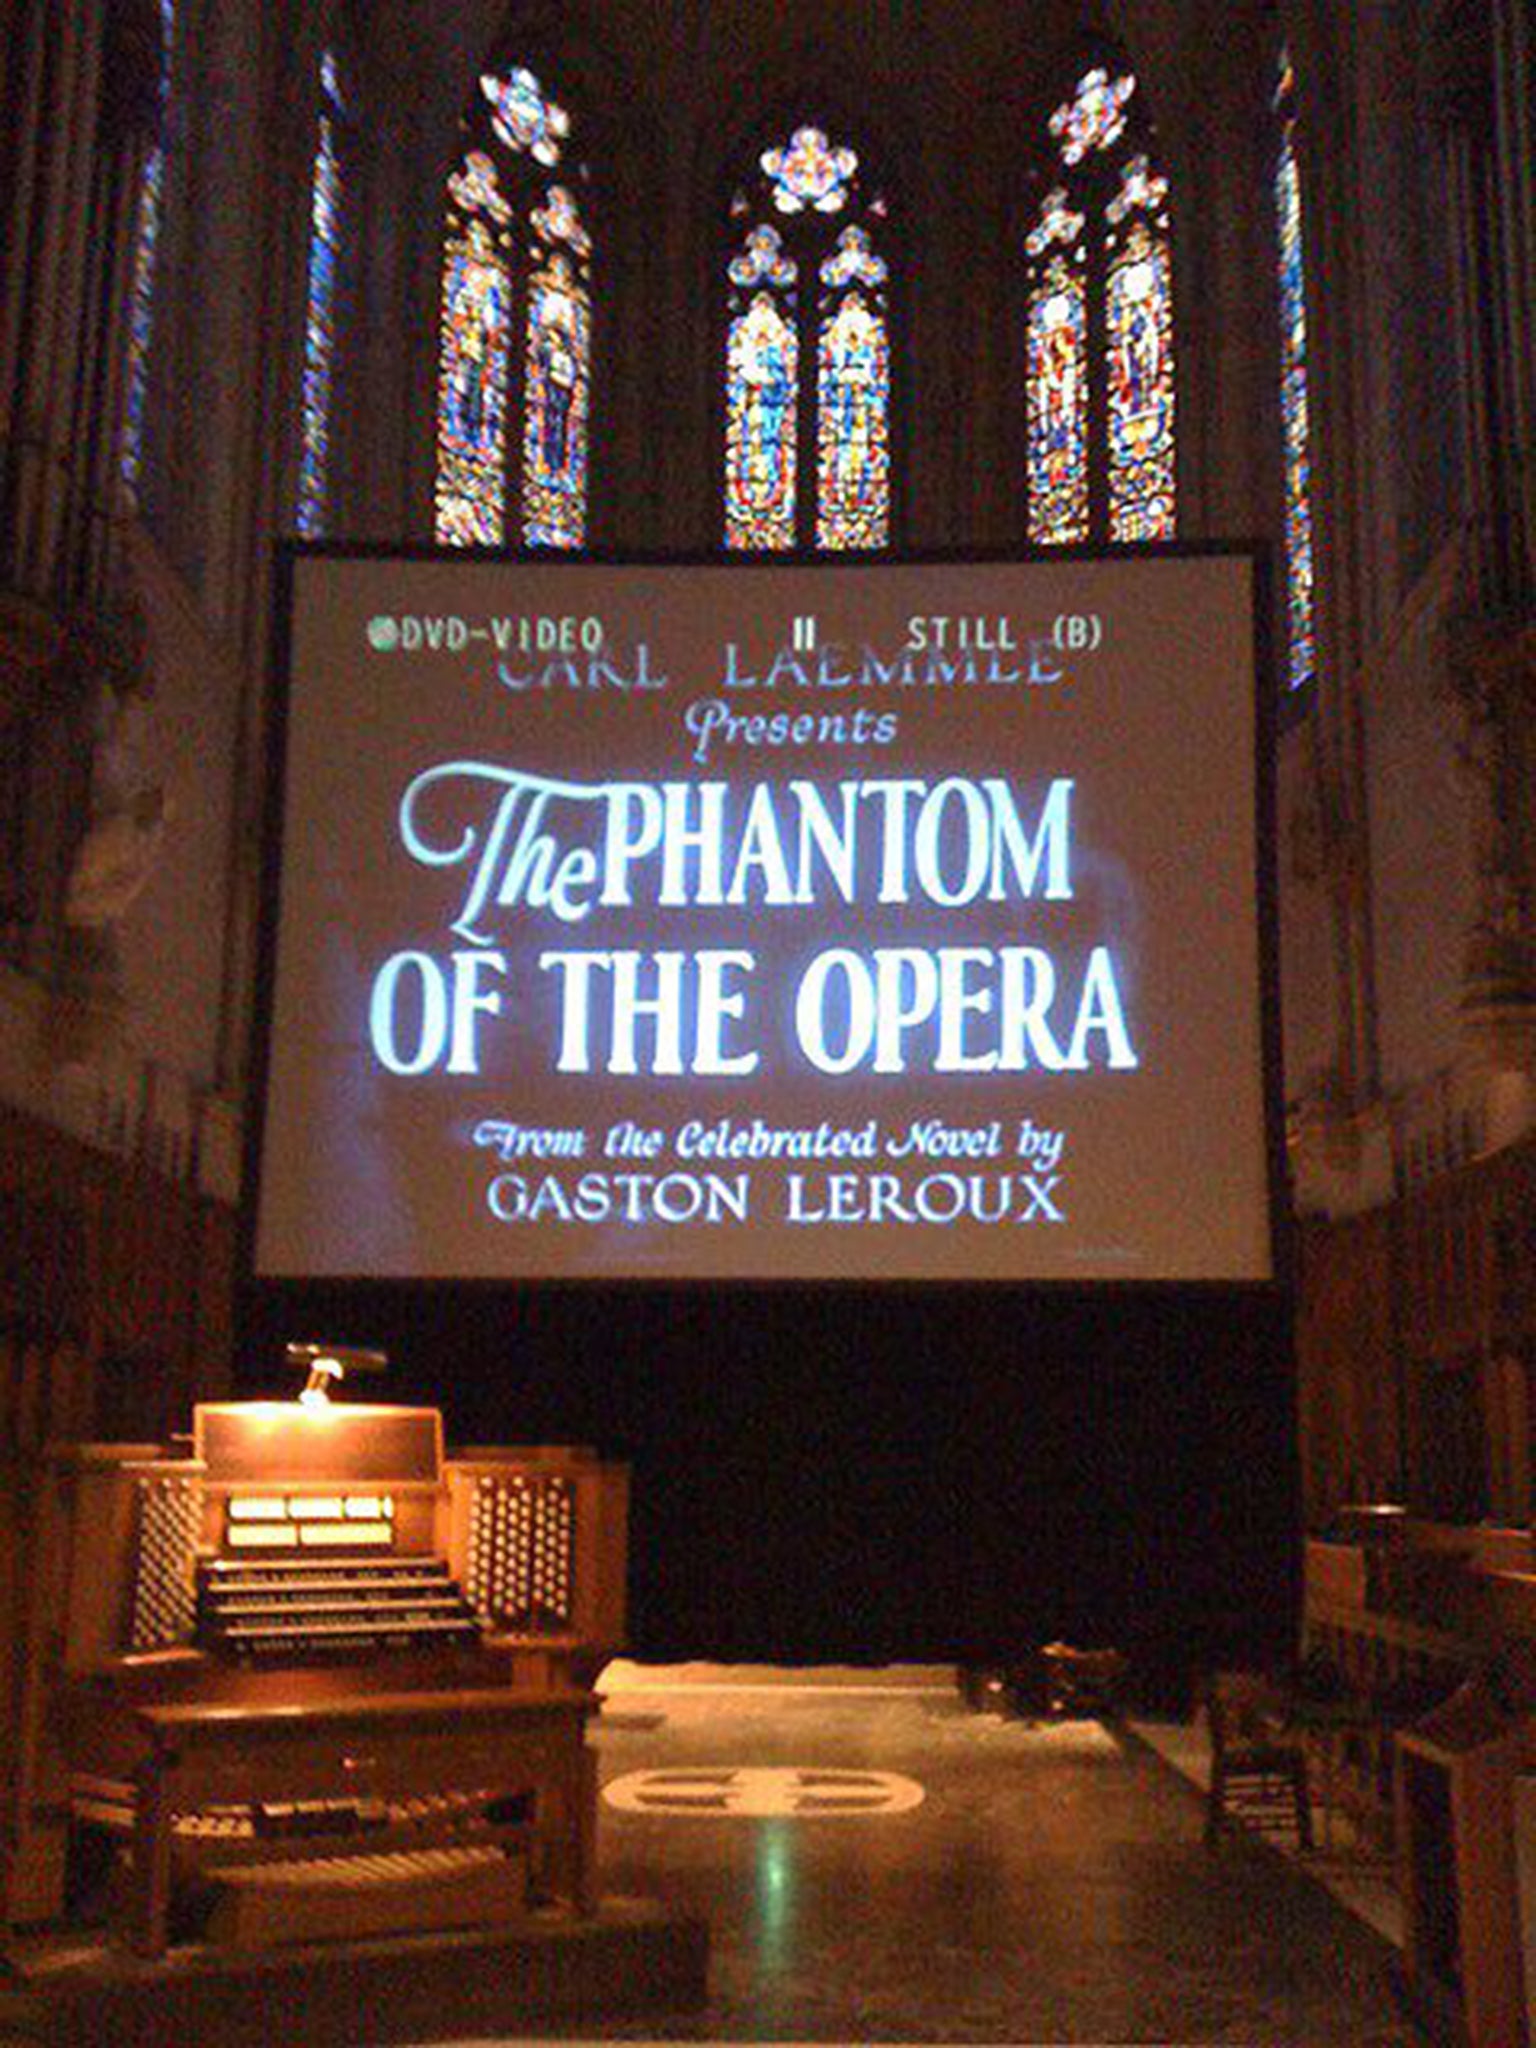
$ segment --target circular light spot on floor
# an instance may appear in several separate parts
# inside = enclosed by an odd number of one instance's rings
[[[629,1773],[605,1786],[603,1800],[620,1812],[669,1816],[843,1818],[892,1815],[910,1811],[923,1802],[925,1789],[916,1780],[900,1774],[872,1770],[751,1766],[660,1769]]]

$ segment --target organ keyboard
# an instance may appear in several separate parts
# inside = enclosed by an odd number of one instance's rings
[[[483,1851],[517,1849],[533,1882],[577,1902],[589,1896],[593,1778],[582,1729],[594,1703],[586,1687],[622,1639],[628,1472],[576,1449],[488,1449],[445,1458],[438,1411],[378,1404],[208,1403],[195,1409],[190,1446],[84,1445],[55,1453],[49,1527],[36,1595],[54,1614],[56,1651],[34,1726],[22,1853],[33,1858],[34,1917],[56,1917],[63,1899],[63,1842],[71,1823],[115,1830],[132,1840],[133,1942],[146,1954],[164,1947],[177,1875],[281,1858],[282,1925],[304,1931],[295,1871],[309,1855],[327,1880],[319,1927],[337,1910],[337,1858],[360,1857],[352,1878],[388,1872],[389,1913],[413,1910],[401,1873],[421,1854],[420,1925],[508,1893],[482,1876]],[[239,1906],[213,1914],[213,1926],[275,1926],[242,1877]],[[454,1872],[455,1904],[426,1898]],[[387,1908],[378,1900],[361,1918],[376,1927]]]
[[[60,1454],[58,1493],[66,1558],[65,1668],[72,1677],[130,1675],[136,1658],[176,1650],[198,1659],[195,1686],[240,1698],[239,1669],[319,1663],[332,1667],[331,1686],[346,1684],[339,1665],[383,1656],[460,1654],[482,1679],[587,1682],[621,1640],[628,1473],[579,1449],[476,1450],[445,1457],[439,1411],[374,1404],[208,1403],[196,1408],[189,1457],[132,1446],[81,1446]]]
[[[480,1628],[472,1609],[441,1559],[363,1559],[342,1568],[330,1560],[272,1558],[255,1561],[217,1559],[198,1564],[197,1638],[209,1648],[241,1659],[315,1657],[479,1642]]]

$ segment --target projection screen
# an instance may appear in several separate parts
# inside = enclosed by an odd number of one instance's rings
[[[1064,559],[772,565],[522,562],[295,550],[283,557],[286,661],[268,901],[264,1082],[255,1161],[254,1272],[266,1278],[1253,1282],[1271,1277],[1270,1169],[1263,1026],[1254,556],[1243,550]]]

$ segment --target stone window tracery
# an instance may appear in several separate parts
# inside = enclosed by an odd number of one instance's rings
[[[444,546],[501,545],[507,537],[509,506],[515,504],[523,545],[572,550],[586,537],[592,361],[592,235],[584,217],[584,168],[571,158],[572,119],[527,66],[515,65],[483,75],[464,155],[449,176],[440,309],[436,449],[435,536]]]
[[[888,256],[883,250],[888,204],[854,147],[808,122],[758,153],[752,177],[734,198],[726,260],[724,532],[726,547],[742,550],[875,550],[888,546],[891,534],[891,340]]]
[[[1044,546],[1171,540],[1177,531],[1176,376],[1169,185],[1156,164],[1135,74],[1108,61],[1087,68],[1047,123],[1056,159],[1024,239],[1027,306],[1025,321],[1025,457],[1029,539]]]

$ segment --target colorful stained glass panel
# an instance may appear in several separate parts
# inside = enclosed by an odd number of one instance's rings
[[[1037,545],[1066,545],[1086,540],[1089,526],[1088,406],[1086,294],[1081,270],[1058,255],[1035,288],[1030,301],[1027,353],[1028,475],[1029,535]]]
[[[869,234],[858,226],[849,226],[839,235],[834,253],[822,263],[819,274],[823,284],[837,290],[855,281],[874,288],[883,284],[887,277],[887,264],[874,252]]]
[[[462,213],[485,212],[498,223],[505,223],[511,218],[511,208],[499,188],[495,164],[482,152],[472,151],[466,156],[462,170],[449,176],[446,187],[451,201]]]
[[[562,145],[569,132],[569,119],[564,110],[547,97],[537,78],[525,68],[514,68],[504,80],[488,74],[481,79],[482,94],[492,107],[492,126],[497,136],[511,151],[531,154],[537,162],[552,167],[559,161]]]
[[[1035,228],[1026,239],[1027,253],[1034,258],[1042,256],[1054,241],[1070,247],[1077,239],[1086,223],[1084,215],[1071,209],[1065,188],[1057,188],[1048,194],[1042,205],[1040,218]]]
[[[435,537],[443,545],[495,545],[502,540],[510,311],[510,280],[506,258],[483,223],[475,219],[462,234],[450,237],[445,258],[441,309]]]
[[[1295,689],[1310,680],[1316,668],[1313,529],[1310,483],[1310,425],[1308,395],[1308,341],[1301,190],[1293,121],[1285,122],[1275,180],[1278,223],[1278,265],[1281,308],[1281,397],[1285,486],[1285,547],[1288,619],[1288,685]]]
[[[586,257],[591,251],[591,240],[582,222],[573,194],[563,186],[555,185],[550,188],[543,206],[530,215],[532,225],[547,243],[563,242],[580,257]]]
[[[587,291],[563,251],[544,256],[530,279],[526,355],[522,509],[524,542],[531,546],[575,548],[583,542],[585,523],[590,356],[590,311]]]
[[[729,264],[728,274],[733,284],[746,288],[758,283],[767,283],[782,287],[790,286],[797,280],[798,268],[793,258],[784,253],[780,235],[772,226],[762,225],[751,232],[741,253]]]
[[[1140,209],[1156,215],[1163,206],[1168,196],[1168,184],[1166,178],[1153,172],[1147,156],[1137,156],[1123,166],[1119,191],[1106,208],[1106,216],[1111,225],[1119,226],[1133,210]]]
[[[302,385],[302,436],[296,512],[297,531],[308,537],[324,532],[327,504],[340,240],[341,181],[332,103],[320,114],[318,142],[313,168],[305,352]],[[328,52],[322,64],[334,73],[334,63]]]
[[[175,0],[160,0],[161,34],[161,66],[159,82],[159,131],[146,156],[138,200],[128,312],[128,333],[120,471],[130,499],[136,499],[143,460],[155,294],[166,168],[166,128],[170,97],[176,21]]]
[[[1058,139],[1065,164],[1076,165],[1092,151],[1101,151],[1112,146],[1124,132],[1126,125],[1125,107],[1136,89],[1135,77],[1128,75],[1112,80],[1106,69],[1096,68],[1083,76],[1072,99],[1056,110],[1049,123],[1052,134]]]
[[[146,156],[139,197],[128,318],[128,345],[121,473],[131,499],[136,497],[142,469],[151,348],[154,319],[154,291],[163,203],[165,160],[164,147],[157,141]]]
[[[727,347],[726,544],[739,549],[782,549],[794,546],[797,469],[797,409],[798,347],[795,328],[767,291],[758,291],[746,310],[731,320]]]
[[[855,289],[822,325],[818,358],[818,545],[828,549],[877,548],[886,545],[889,535],[889,344],[885,316]]]
[[[1108,431],[1108,483],[1110,539],[1119,542],[1169,539],[1175,532],[1174,366],[1169,255],[1166,238],[1138,220],[1110,258],[1106,292],[1106,352]]]
[[[786,148],[766,151],[759,160],[773,187],[773,203],[780,212],[795,213],[807,208],[823,212],[836,212],[844,206],[859,161],[853,150],[832,145],[823,131],[806,125],[795,132]]]

